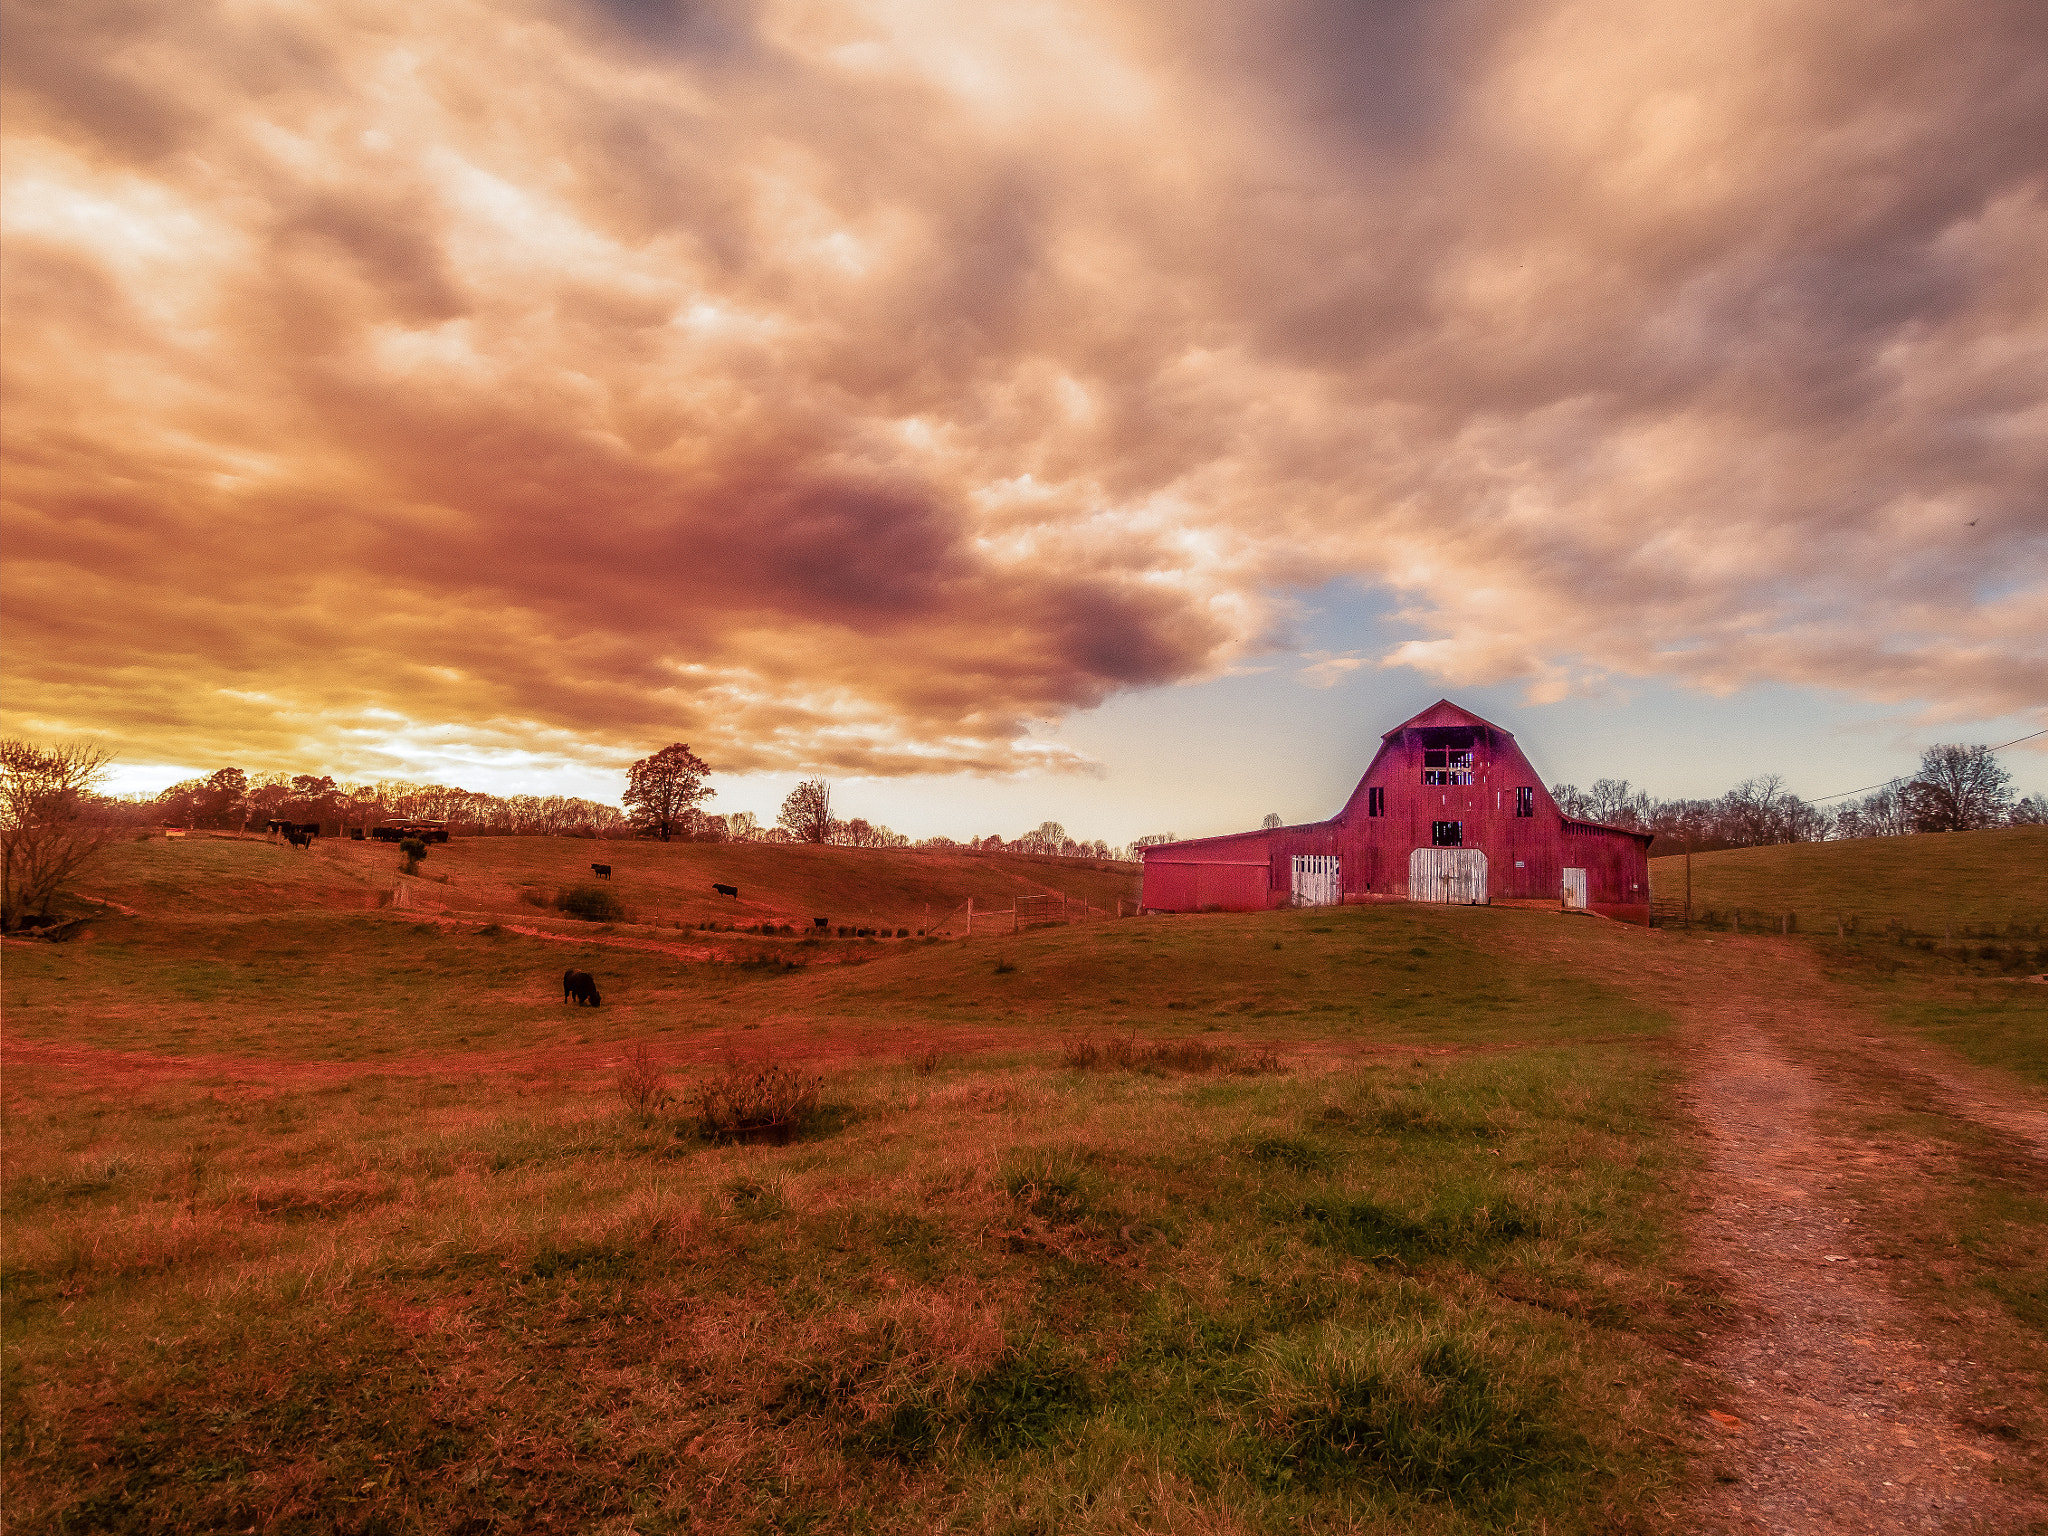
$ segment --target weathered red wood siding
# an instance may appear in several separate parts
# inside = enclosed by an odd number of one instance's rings
[[[1142,905],[1158,911],[1186,911],[1214,905],[1236,910],[1285,904],[1290,898],[1294,855],[1337,855],[1345,899],[1406,898],[1410,852],[1433,845],[1434,822],[1461,822],[1461,845],[1486,853],[1491,901],[1559,901],[1565,867],[1587,870],[1589,906],[1607,916],[1648,921],[1647,835],[1564,818],[1510,733],[1443,700],[1388,734],[1343,810],[1326,822],[1163,845],[1146,849]],[[1239,868],[1262,857],[1266,868],[1264,901],[1255,901],[1247,883],[1232,900],[1193,900],[1205,891],[1222,889],[1218,875],[1205,887],[1191,871],[1210,866]],[[1426,752],[1469,750],[1470,768],[1438,767],[1435,772],[1469,778],[1465,783],[1425,783]],[[1517,791],[1527,790],[1531,815],[1517,815]],[[1375,790],[1380,792],[1382,815],[1371,815]]]

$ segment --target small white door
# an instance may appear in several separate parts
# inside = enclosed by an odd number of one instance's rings
[[[1292,858],[1292,892],[1294,904],[1299,906],[1341,905],[1341,886],[1339,872],[1339,858],[1335,856],[1297,856]]]
[[[1409,870],[1409,896],[1411,900],[1460,904],[1488,904],[1488,869],[1486,855],[1479,848],[1416,848],[1411,854]]]
[[[1586,910],[1588,905],[1587,886],[1587,871],[1582,868],[1565,868],[1562,873],[1562,899],[1565,910]]]

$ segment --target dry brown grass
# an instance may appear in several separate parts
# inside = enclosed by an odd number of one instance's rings
[[[1112,1036],[1100,1042],[1089,1036],[1071,1037],[1061,1045],[1060,1065],[1077,1070],[1216,1072],[1246,1075],[1284,1071],[1277,1048],[1268,1043],[1247,1047],[1234,1043],[1192,1038],[1144,1041],[1134,1035]]]
[[[940,947],[824,978],[575,953],[606,971],[603,1011],[563,1008],[558,949],[537,958],[519,936],[338,917],[292,930],[127,930],[9,977],[9,1007],[26,991],[34,1050],[11,1049],[5,1087],[6,1500],[12,1528],[536,1530],[1417,1530],[1611,1527],[1606,1510],[1649,1511],[1673,1477],[1670,1340],[1690,1326],[1663,1252],[1679,1197],[1656,1019],[1571,975],[1486,960],[1441,919],[1343,913],[1344,932],[1291,939],[1278,975],[1270,932],[1247,920],[1023,936],[1017,973],[994,975],[987,949]],[[1553,1368],[1555,1457],[1480,1494],[1405,1492],[1370,1467],[1320,1457],[1315,1426],[1258,1366],[1332,1327],[1363,1334],[1428,1314],[1480,1342],[1502,1338]],[[1348,1251],[1333,1206],[1381,1208],[1459,1240],[1390,1264]],[[1550,1028],[1548,1049],[1420,1060],[1396,1042],[1530,1030],[1529,1013]],[[785,1145],[699,1135],[697,1083],[718,1090],[715,1126],[812,1122]],[[1170,978],[1155,1024],[1113,999],[1152,972]],[[1060,1065],[1061,1035],[1100,1042],[1093,1072]],[[1533,1214],[1525,1232],[1472,1218],[1510,1205]],[[1323,1006],[1384,994],[1382,1021]],[[203,1038],[234,1038],[237,1056],[194,1053]],[[82,1047],[108,1030],[133,1056]],[[1487,1403],[1532,1402],[1509,1380]]]

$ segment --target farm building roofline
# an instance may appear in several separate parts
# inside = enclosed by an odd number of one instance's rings
[[[1640,839],[1647,845],[1655,839],[1656,834],[1636,829],[1595,822],[1587,819],[1561,816],[1560,821],[1563,826],[1603,832],[1616,833]]]
[[[1479,727],[1496,732],[1512,742],[1513,733],[1445,699],[1441,699],[1426,710],[1381,735],[1383,741],[1391,741],[1407,730],[1453,727]]]

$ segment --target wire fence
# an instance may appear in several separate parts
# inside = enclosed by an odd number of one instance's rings
[[[1852,911],[1780,910],[1754,907],[1692,905],[1675,898],[1654,898],[1651,904],[1651,927],[1743,934],[1813,935],[1843,939],[1882,939],[1924,950],[1975,950],[1977,958],[1989,961],[2008,960],[2017,967],[2048,967],[2048,924],[2016,918],[2003,925],[1944,921],[1939,928],[1917,927],[1903,919]]]

